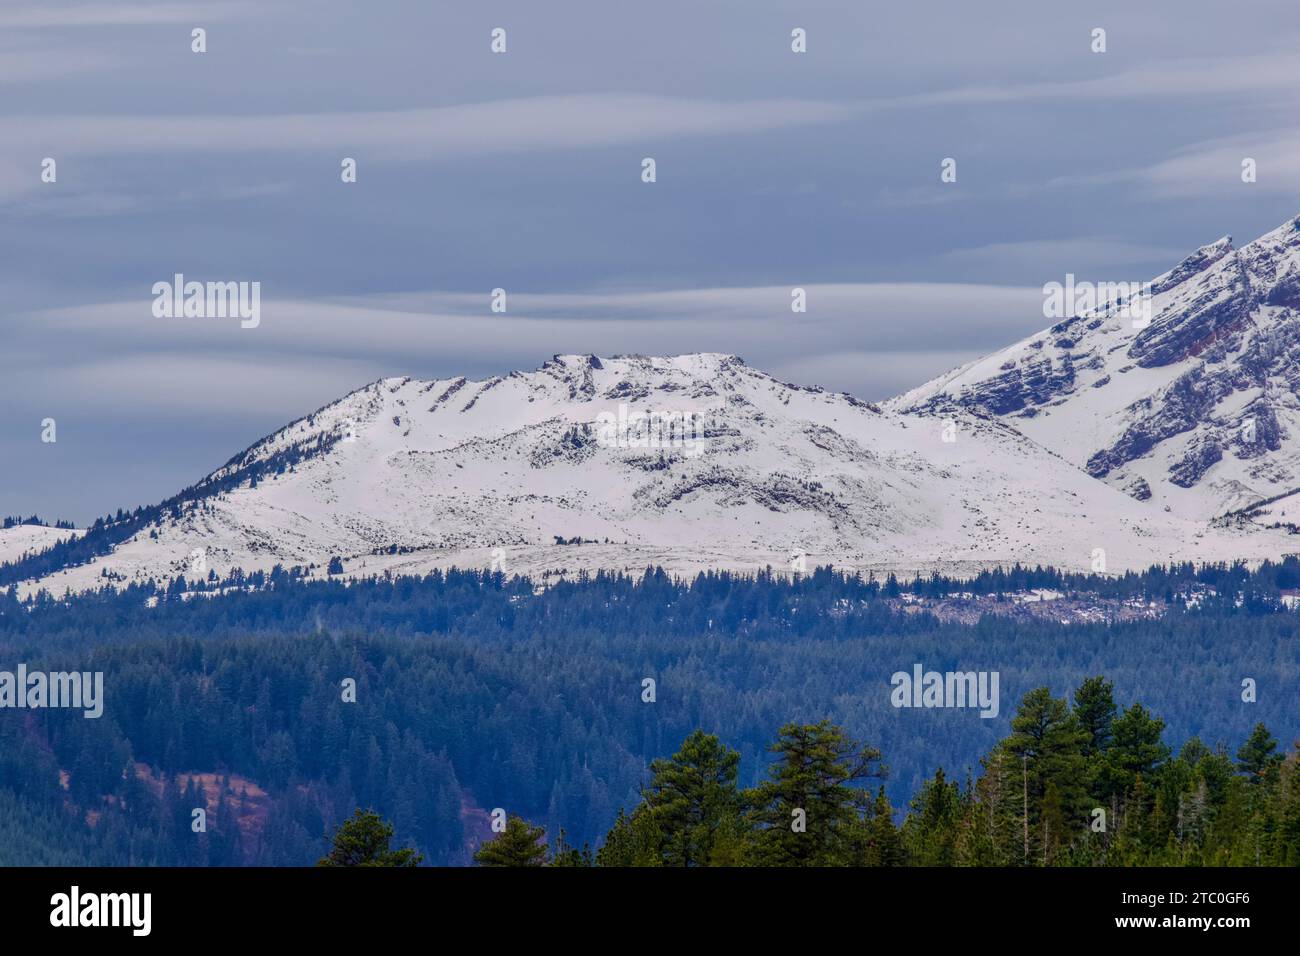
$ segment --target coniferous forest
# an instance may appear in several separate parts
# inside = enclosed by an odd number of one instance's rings
[[[1164,723],[1138,703],[1118,713],[1109,681],[1095,676],[1076,689],[1073,706],[1042,688],[1027,694],[1007,736],[981,761],[979,775],[953,781],[940,767],[908,803],[901,823],[880,779],[888,774],[881,753],[827,722],[785,725],[769,749],[775,756],[768,778],[748,790],[737,786],[739,754],[711,735],[694,731],[671,758],[654,760],[641,802],[629,813],[622,811],[597,851],[569,846],[563,831],[547,845],[545,830],[516,817],[474,857],[485,866],[1300,866],[1300,750],[1283,755],[1265,725],[1259,724],[1234,755],[1192,737],[1175,756],[1161,741]]]
[[[0,708],[0,864],[181,865],[312,865],[329,850],[329,836],[360,807],[374,810],[424,865],[1119,865],[1295,865],[1300,859],[1298,624],[1285,599],[1300,579],[1300,565],[1292,559],[1260,568],[1179,566],[1107,579],[1016,567],[970,580],[880,581],[825,569],[794,579],[712,573],[681,583],[653,569],[638,577],[595,575],[541,589],[526,579],[462,571],[360,582],[307,580],[282,570],[235,580],[110,589],[69,600],[0,592],[0,669],[103,671],[104,716],[88,720],[77,710]],[[891,675],[912,670],[998,672],[1001,708],[991,719],[970,708],[898,708],[891,703]],[[931,601],[963,593],[1001,602],[1035,587],[1095,603],[1101,617],[1083,622],[987,613],[966,624],[933,613]]]

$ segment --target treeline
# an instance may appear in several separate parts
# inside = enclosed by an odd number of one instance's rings
[[[620,587],[654,583],[658,595],[669,591],[686,598],[744,591],[833,598],[838,601],[866,602],[909,595],[921,598],[993,597],[999,599],[1033,590],[1052,590],[1068,597],[1155,602],[1186,609],[1190,597],[1195,607],[1226,612],[1273,613],[1283,606],[1283,592],[1300,591],[1300,556],[1288,555],[1279,561],[1265,561],[1253,569],[1244,562],[1176,563],[1113,575],[1065,571],[1051,567],[1014,565],[963,578],[937,574],[907,578],[820,566],[810,573],[791,576],[768,569],[752,572],[707,571],[689,580],[672,579],[659,568],[647,568],[643,575],[580,571],[561,584]],[[0,566],[0,588],[49,574],[64,566],[80,564],[107,553],[155,519],[177,518],[189,510],[203,511],[208,505],[196,489],[188,489],[164,504],[97,519],[86,533]],[[122,585],[108,579],[100,591],[80,596],[79,601],[124,599],[128,602],[191,593],[219,593],[312,583],[316,565],[276,566],[269,571],[234,569],[221,577],[213,569],[205,575]],[[358,582],[365,585],[417,586],[447,580],[520,594],[532,591],[536,582],[524,577],[508,577],[502,572],[453,569],[424,576],[379,577]],[[209,482],[231,482],[237,475],[249,481],[248,470],[292,471],[295,462],[318,452],[295,445],[269,460],[237,468],[239,459],[225,466],[237,470]],[[342,574],[347,567],[340,556],[329,557],[330,574]],[[8,517],[3,526],[44,523],[36,518]],[[25,603],[46,604],[57,599],[41,591]],[[596,543],[589,540],[556,538],[556,544],[575,545]],[[405,553],[410,550],[393,545],[371,553]],[[71,523],[60,521],[54,527],[71,528]]]
[[[766,779],[750,789],[739,786],[740,754],[713,736],[696,729],[672,757],[654,760],[640,802],[628,814],[622,810],[597,851],[570,847],[562,831],[548,848],[544,829],[516,817],[474,856],[482,866],[1300,866],[1300,741],[1285,757],[1262,722],[1232,755],[1192,737],[1174,756],[1163,740],[1164,722],[1140,704],[1118,709],[1110,682],[1097,676],[1082,682],[1069,702],[1040,687],[1026,695],[1011,723],[1011,730],[981,762],[981,775],[958,782],[938,769],[912,798],[900,826],[881,780],[888,774],[880,750],[856,741],[830,721],[785,725],[768,749],[775,755]]]
[[[1300,558],[1289,556],[1279,562],[1266,561],[1253,569],[1240,562],[1195,565],[1189,562],[1115,576],[1067,573],[1051,568],[1021,566],[982,572],[970,580],[934,575],[901,581],[891,574],[883,578],[822,566],[807,574],[790,576],[767,569],[754,572],[707,571],[687,580],[672,578],[660,568],[647,568],[643,575],[584,571],[548,585],[546,597],[568,602],[579,592],[597,601],[608,596],[630,607],[663,602],[661,616],[693,626],[703,623],[726,627],[780,617],[789,623],[825,612],[859,611],[866,605],[907,595],[929,599],[976,597],[1000,599],[1038,589],[1053,590],[1065,597],[1164,604],[1169,612],[1268,615],[1287,609],[1286,599],[1300,591]],[[264,600],[222,605],[221,613],[230,621],[247,609],[304,601],[344,609],[352,616],[372,600],[407,599],[418,592],[438,598],[451,593],[492,606],[496,602],[513,603],[534,598],[539,588],[533,579],[493,571],[466,569],[434,570],[424,576],[383,576],[358,580],[321,580],[313,576],[317,565],[247,571],[237,568],[220,577],[213,568],[204,575],[122,584],[108,579],[98,590],[81,593],[72,601],[42,589],[21,600],[6,581],[18,581],[28,569],[25,560],[0,566],[0,617],[20,611],[73,610],[95,615],[112,608],[184,606],[188,597],[236,592],[281,592]],[[328,560],[330,576],[342,575],[346,565],[337,555]],[[51,550],[34,556],[49,562]]]
[[[1193,595],[1205,600],[1216,594],[1224,606],[1240,600],[1255,605],[1273,603],[1282,592],[1300,588],[1300,557],[1289,555],[1278,561],[1265,561],[1253,570],[1244,562],[1177,563],[1153,566],[1141,572],[1130,571],[1113,575],[1061,571],[1057,569],[1016,565],[982,572],[972,578],[960,579],[935,574],[927,578],[918,577],[897,585],[901,591],[927,597],[942,597],[964,593],[995,596],[1037,589],[1055,590],[1067,595],[1092,595],[1112,599],[1136,599],[1172,603]]]
[[[52,527],[61,530],[71,530],[76,527],[71,521],[57,520],[52,524],[34,515],[25,518],[20,516],[5,516],[0,523],[0,529],[7,529],[24,526]]]
[[[1171,740],[1243,741],[1262,720],[1286,742],[1298,730],[1293,681],[1300,668],[1299,617],[1268,603],[1229,602],[1127,623],[1072,624],[993,617],[968,626],[899,611],[889,601],[852,599],[864,582],[828,572],[797,579],[710,574],[682,584],[657,571],[638,578],[600,574],[535,592],[530,582],[482,572],[453,571],[416,578],[352,582],[294,580],[290,572],[249,577],[251,590],[195,593],[182,587],[110,589],[68,601],[45,596],[27,602],[0,590],[0,669],[103,671],[104,716],[90,721],[75,711],[0,709],[0,861],[15,862],[76,858],[91,862],[310,864],[319,858],[326,834],[358,806],[372,807],[393,823],[397,837],[435,864],[466,862],[491,810],[501,808],[593,848],[601,845],[621,807],[632,812],[648,782],[648,765],[702,726],[739,752],[738,787],[748,790],[767,780],[774,728],[828,719],[890,755],[884,794],[894,808],[906,808],[940,765],[963,777],[1009,733],[1012,704],[1037,687],[1074,688],[1090,674],[1106,673],[1124,707],[1139,699],[1165,718]],[[1003,708],[995,720],[964,709],[894,709],[889,677],[918,663],[937,671],[999,671]],[[224,812],[210,800],[206,835],[190,831],[193,774],[226,780]],[[1258,690],[1255,704],[1240,698],[1247,677]],[[341,683],[356,680],[355,701],[343,700]]]

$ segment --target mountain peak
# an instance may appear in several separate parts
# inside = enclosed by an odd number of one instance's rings
[[[898,411],[941,403],[985,409],[1115,487],[1143,501],[1200,521],[1228,514],[1300,488],[1300,300],[1300,218],[1295,218],[1236,250],[1229,235],[1203,247],[1150,283],[1150,317],[1130,320],[1103,315],[1075,317],[910,392],[889,404]]]
[[[1212,561],[1274,557],[1293,549],[1300,516],[1300,218],[1236,250],[1229,235],[1200,248],[1150,285],[1150,318],[1124,314],[1122,293],[879,407],[817,387],[788,384],[722,351],[666,355],[558,353],[537,368],[478,379],[385,377],[289,424],[164,503],[80,538],[65,564],[27,557],[7,569],[11,579],[54,591],[189,575],[196,553],[216,573],[295,566],[323,576],[330,565],[356,576],[490,565],[543,577],[558,569],[640,571],[652,564],[686,575],[708,568],[785,567],[792,557],[879,572],[959,573],[1020,562],[1088,571],[1099,547],[1109,552],[1113,571],[1174,560]]]
[[[341,562],[346,574],[424,573],[433,568],[493,566],[542,577],[559,569],[639,571],[654,564],[683,575],[711,568],[757,571],[794,560],[883,572],[960,572],[1019,562],[1086,570],[1098,541],[1113,542],[1117,569],[1189,556],[1211,560],[1244,552],[1223,533],[1153,511],[991,418],[955,408],[943,419],[885,411],[844,394],[782,382],[722,352],[659,357],[559,354],[533,372],[514,372],[482,380],[387,378],[350,394],[250,447],[208,478],[121,528],[91,531],[78,553],[94,558],[50,571],[24,586],[80,590],[118,582],[191,576],[196,553],[216,573],[298,567],[322,576]],[[1251,546],[1270,547],[1262,534]]]
[[[601,369],[607,366],[620,369],[638,368],[648,370],[664,371],[673,370],[690,373],[706,373],[728,367],[744,366],[744,360],[734,354],[714,352],[698,352],[673,355],[656,356],[637,354],[615,354],[604,358],[593,354],[556,354],[537,371],[553,366],[580,369],[590,368]]]

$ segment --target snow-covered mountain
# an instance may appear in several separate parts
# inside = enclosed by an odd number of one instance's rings
[[[788,569],[827,563],[873,571],[960,571],[1020,561],[1089,571],[1100,548],[1108,571],[1142,567],[1156,561],[1254,559],[1295,552],[1300,511],[1300,218],[1238,249],[1225,236],[1149,283],[1150,316],[1133,322],[1130,303],[1116,297],[877,407],[843,394],[783,383],[729,355],[703,354],[666,358],[558,356],[540,368],[481,381],[390,378],[358,390],[258,442],[191,488],[121,525],[90,530],[75,548],[40,561],[28,553],[43,545],[20,528],[0,541],[0,565],[26,557],[18,567],[0,568],[0,583],[23,576],[23,589],[79,590],[113,582],[297,566],[323,575],[335,557],[349,576],[461,565],[533,574],[603,568],[637,572],[653,564],[684,575],[703,568]],[[630,424],[649,418],[665,430],[657,442]]]
[[[267,437],[117,537],[110,552],[24,583],[59,593],[123,581],[311,565],[322,576],[335,556],[349,576],[453,566],[497,566],[510,573],[606,568],[638,572],[653,563],[680,574],[710,567],[787,570],[827,563],[872,570],[963,570],[1018,561],[1089,570],[1100,548],[1111,571],[1176,558],[1209,559],[1279,553],[1287,535],[1213,528],[1131,498],[980,410],[957,410],[943,417],[881,409],[844,394],[782,383],[731,355],[701,354],[668,358],[557,356],[538,369],[480,381],[395,378],[373,383]],[[670,424],[657,448],[632,423],[651,414]]]
[[[1150,284],[1151,310],[1149,325],[1126,318],[1120,301],[1109,302],[945,375],[887,403],[890,410],[940,413],[949,408],[981,409],[996,416],[1091,475],[1158,510],[1203,521],[1230,514],[1300,488],[1300,221],[1299,217],[1237,250],[1228,236],[1202,248]],[[1285,524],[1283,501],[1256,517]]]

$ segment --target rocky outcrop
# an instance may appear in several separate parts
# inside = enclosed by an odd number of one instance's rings
[[[1169,470],[1171,482],[1183,488],[1189,488],[1199,482],[1206,472],[1223,457],[1222,449],[1216,439],[1206,438],[1195,442],[1182,459]]]
[[[931,408],[938,396],[1002,416],[1045,445],[1133,497],[1211,517],[1240,499],[1265,498],[1282,485],[1300,481],[1300,447],[1289,436],[1300,424],[1300,221],[1300,217],[1237,249],[1228,236],[1198,250],[1149,284],[1150,318],[1144,322],[1107,305],[1061,322],[994,355],[939,379],[890,404],[901,410]],[[1203,496],[1165,495],[1165,489],[1207,488]],[[1143,485],[1132,466],[1141,459],[1153,463],[1140,468]]]

